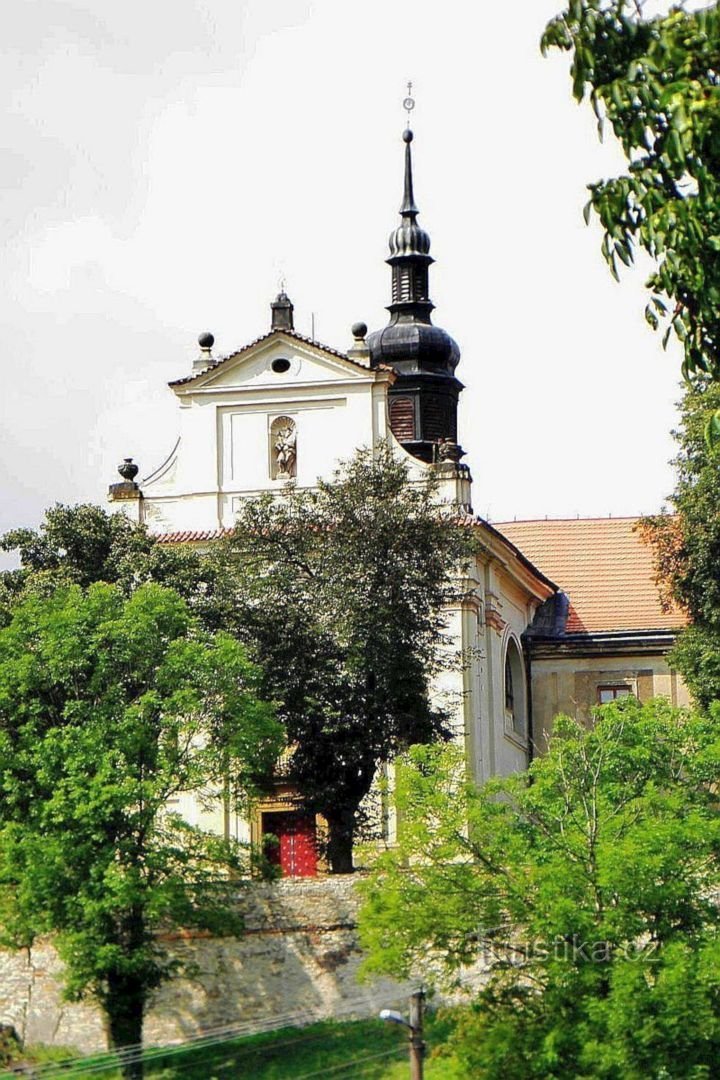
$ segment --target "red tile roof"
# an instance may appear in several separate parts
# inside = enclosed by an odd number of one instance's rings
[[[604,518],[599,519],[542,520],[495,523],[495,527],[524,553],[527,558],[558,584],[569,597],[571,606],[566,631],[572,633],[630,630],[662,630],[681,628],[688,621],[680,610],[663,611],[656,583],[652,549],[643,540],[635,529],[637,518]]]
[[[173,544],[199,542],[209,541],[218,539],[231,533],[232,529],[213,529],[209,530],[186,530],[160,534],[154,533],[152,535],[158,544]]]

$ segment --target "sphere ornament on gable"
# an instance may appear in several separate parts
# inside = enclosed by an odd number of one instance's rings
[[[214,335],[208,331],[204,331],[198,337],[198,344],[200,347],[200,352],[193,362],[192,370],[194,374],[204,371],[213,364],[212,348],[215,342]]]
[[[356,362],[368,367],[370,366],[370,351],[367,344],[366,337],[368,330],[367,323],[360,321],[352,324],[351,331],[353,342],[347,352],[348,357]]]

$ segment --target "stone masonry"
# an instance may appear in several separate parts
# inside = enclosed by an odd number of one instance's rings
[[[298,1024],[339,1013],[348,1016],[368,1016],[389,1004],[392,997],[400,1006],[411,988],[385,979],[362,985],[356,979],[361,956],[357,940],[356,919],[359,902],[352,877],[284,881],[252,884],[240,900],[247,932],[241,939],[215,939],[198,935],[173,935],[170,951],[182,961],[187,973],[169,980],[155,996],[144,1027],[147,1045],[162,1045],[185,1040],[215,1028],[287,1017],[288,1024]],[[0,1024],[12,1024],[23,1043],[71,1046],[84,1053],[106,1050],[107,1042],[100,1011],[92,1004],[71,1004],[62,1000],[62,965],[50,941],[41,941],[29,952],[0,951]]]

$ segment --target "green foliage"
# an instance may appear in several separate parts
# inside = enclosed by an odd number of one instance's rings
[[[669,657],[672,666],[681,673],[693,697],[700,707],[707,708],[714,702],[720,701],[720,632],[706,627],[688,627],[679,637]]]
[[[302,794],[310,811],[322,813],[329,822],[329,857],[335,870],[352,869],[352,838],[363,816],[359,809],[380,766],[402,747],[444,736],[448,710],[430,702],[429,685],[440,667],[453,661],[443,641],[443,605],[451,598],[453,575],[470,549],[469,533],[456,527],[437,507],[432,484],[410,483],[406,470],[386,447],[375,460],[361,453],[313,492],[287,488],[281,500],[269,495],[243,502],[234,537],[207,554],[161,545],[143,528],[93,506],[53,507],[38,530],[16,530],[3,536],[0,546],[20,552],[21,569],[0,575],[0,625],[23,599],[48,597],[59,584],[115,583],[126,597],[147,582],[157,582],[179,591],[207,631],[223,630],[244,642],[264,670],[264,697],[277,701],[292,749],[289,778]]]
[[[209,626],[212,622],[213,599],[222,579],[222,568],[210,559],[186,548],[160,545],[144,526],[133,524],[121,513],[108,514],[100,507],[89,505],[66,506],[58,504],[46,512],[45,519],[37,530],[27,528],[12,530],[0,537],[0,550],[18,552],[21,564],[20,569],[0,572],[0,624],[8,621],[13,604],[29,595],[48,596],[58,585],[76,584],[85,587],[96,582],[116,583],[126,596],[144,583],[153,581],[178,591]]]
[[[453,748],[414,748],[398,776],[399,840],[397,849],[383,856],[366,887],[360,928],[370,971],[454,976],[461,965],[482,958],[490,964],[488,981],[462,1019],[452,1046],[473,1077],[526,1080],[531,1077],[586,1078],[710,1077],[720,1054],[720,912],[718,908],[720,828],[716,791],[720,775],[719,717],[698,716],[671,708],[663,699],[642,706],[633,698],[599,708],[591,731],[566,718],[558,718],[547,756],[535,761],[527,773],[492,781],[480,790],[465,782],[463,754]]]
[[[231,1080],[241,1077],[256,1080],[284,1080],[324,1074],[361,1076],[367,1080],[406,1080],[408,1074],[407,1039],[404,1029],[373,1018],[353,1021],[322,1021],[299,1028],[286,1028],[242,1038],[221,1037],[200,1044],[151,1048],[144,1053],[145,1075],[163,1080],[206,1080],[210,1077]],[[427,1080],[465,1080],[467,1074],[447,1052],[445,1045],[450,1025],[448,1021],[431,1012],[426,1018],[426,1033],[429,1051],[425,1072]],[[119,1074],[110,1055],[88,1057],[77,1060],[77,1056],[55,1049],[52,1054],[60,1067],[42,1071],[51,1076],[61,1073],[63,1077],[81,1076],[100,1080],[114,1080]],[[42,1047],[23,1055],[25,1062],[32,1065],[50,1062],[48,1048]]]
[[[666,599],[677,604],[688,613],[693,625],[681,635],[670,659],[674,667],[682,673],[696,701],[703,707],[720,700],[720,448],[709,446],[705,437],[708,424],[720,409],[720,386],[706,379],[695,381],[685,394],[681,407],[681,427],[675,434],[681,450],[675,460],[676,484],[671,500],[673,515],[664,514],[644,519],[642,529],[655,548],[658,579],[665,591]]]
[[[20,1055],[20,1044],[15,1031],[10,1025],[0,1023],[0,1069],[4,1070],[17,1060]]]
[[[121,564],[144,555],[152,548],[152,541],[143,528],[134,525],[122,514],[107,515],[101,508],[91,505],[65,506],[58,504],[47,512],[44,521],[38,530],[23,528],[8,531],[0,541],[0,548],[5,551],[17,550],[20,556],[25,579],[31,574],[54,573],[64,577],[68,582],[86,586],[96,581],[116,581],[121,574]]]
[[[586,220],[594,210],[604,230],[602,253],[616,279],[622,265],[632,264],[637,248],[644,250],[656,264],[647,284],[652,294],[644,316],[652,328],[664,327],[664,345],[674,333],[684,348],[683,374],[706,373],[720,379],[720,6],[716,3],[693,13],[675,5],[668,14],[645,17],[641,0],[573,0],[546,28],[542,42],[543,52],[555,47],[572,53],[572,91],[578,101],[588,98],[597,116],[600,135],[608,122],[625,152],[629,167],[623,175],[591,184]]]
[[[285,489],[282,500],[268,494],[242,503],[233,536],[227,541],[227,560],[235,563],[237,586],[225,612],[225,623],[253,643],[266,673],[265,695],[281,700],[280,714],[293,750],[289,763],[290,777],[311,811],[323,814],[329,823],[329,855],[334,870],[350,871],[352,839],[358,824],[359,808],[380,766],[406,745],[444,737],[448,723],[448,711],[430,700],[431,678],[451,660],[445,643],[443,606],[453,597],[454,579],[470,549],[470,537],[437,508],[432,485],[410,482],[406,467],[385,447],[377,458],[361,452],[315,490]]]
[[[242,868],[241,852],[223,840],[191,827],[168,809],[168,801],[184,792],[202,790],[209,799],[248,796],[258,778],[268,774],[284,742],[272,709],[258,694],[260,674],[238,642],[226,634],[207,634],[179,595],[160,585],[144,584],[127,599],[119,587],[98,582],[84,591],[77,585],[61,586],[47,596],[30,596],[14,606],[9,624],[0,630],[0,934],[5,944],[26,945],[39,933],[56,932],[66,968],[66,991],[72,999],[91,993],[106,1010],[114,1043],[139,1041],[147,996],[172,970],[158,931],[175,926],[203,926],[217,933],[236,933],[240,928],[232,910],[233,881]]]

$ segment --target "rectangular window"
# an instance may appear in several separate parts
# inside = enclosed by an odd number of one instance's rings
[[[602,705],[618,699],[619,698],[630,696],[633,692],[631,687],[626,684],[609,685],[599,686],[597,690],[598,699],[598,703]]]

